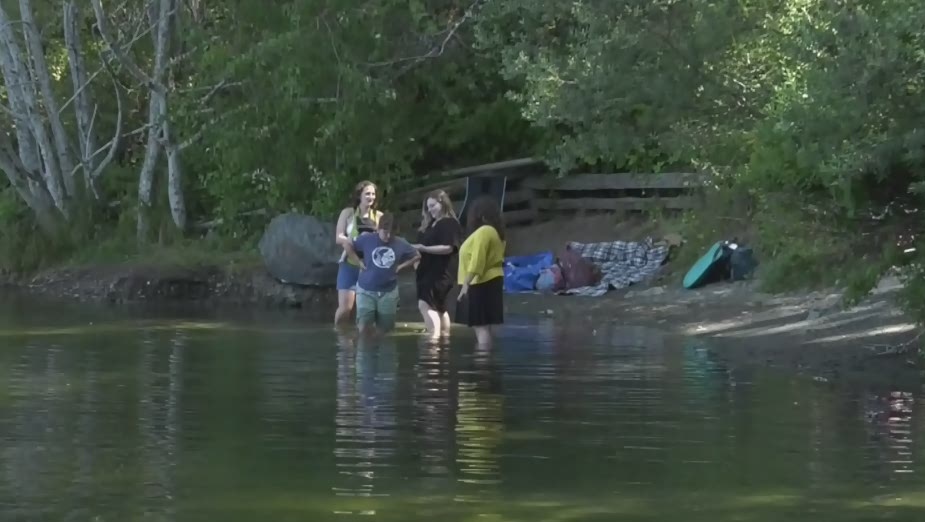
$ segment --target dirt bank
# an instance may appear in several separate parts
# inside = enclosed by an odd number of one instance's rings
[[[32,277],[6,278],[5,291],[29,293],[45,297],[76,300],[87,302],[118,304],[136,303],[197,302],[216,304],[304,308],[329,305],[337,301],[334,289],[301,287],[282,284],[272,278],[259,266],[231,269],[217,266],[168,266],[125,263],[48,270]]]

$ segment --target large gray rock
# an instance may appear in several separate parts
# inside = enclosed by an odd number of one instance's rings
[[[268,272],[274,277],[284,283],[323,287],[334,287],[336,283],[337,264],[342,250],[334,242],[335,227],[333,223],[326,223],[314,217],[293,213],[278,215],[269,223],[259,243],[259,249]]]

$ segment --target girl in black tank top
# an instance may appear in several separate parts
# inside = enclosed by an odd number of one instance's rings
[[[361,217],[355,212],[355,228],[359,234],[366,232],[376,232],[377,226],[375,221],[369,217]]]

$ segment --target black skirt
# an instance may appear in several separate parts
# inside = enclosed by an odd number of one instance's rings
[[[457,305],[455,322],[469,326],[486,326],[503,324],[504,320],[503,289],[503,277],[497,277],[485,282],[469,286],[468,294],[458,301]]]
[[[419,278],[417,282],[417,296],[418,300],[425,302],[429,307],[441,314],[447,311],[447,300],[454,286],[453,281],[447,279],[436,281],[429,278]]]

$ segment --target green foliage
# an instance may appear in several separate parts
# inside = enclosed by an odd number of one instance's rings
[[[18,273],[46,265],[54,257],[55,243],[54,239],[38,233],[36,224],[25,205],[15,195],[10,188],[0,190],[0,273]]]
[[[133,221],[128,213],[122,213],[113,221],[107,221],[99,217],[99,209],[88,207],[83,209],[79,217],[53,237],[40,233],[26,206],[7,189],[0,192],[0,273],[22,274],[57,266],[74,266],[117,263],[137,263],[178,266],[214,265],[232,268],[236,266],[251,266],[257,262],[256,240],[252,237],[232,238],[215,234],[203,239],[192,239],[170,234],[162,235],[156,244],[139,245],[136,239]]]
[[[371,178],[381,187],[385,205],[405,181],[430,170],[531,154],[541,146],[540,133],[520,116],[519,106],[505,97],[507,84],[497,72],[500,66],[496,53],[476,51],[464,43],[471,37],[472,21],[462,18],[470,3],[451,0],[393,0],[372,4],[358,0],[293,0],[278,2],[247,0],[233,4],[207,3],[195,14],[190,3],[181,5],[173,49],[183,57],[171,71],[170,115],[178,141],[195,140],[183,153],[187,207],[194,222],[215,221],[222,223],[217,233],[244,246],[261,230],[269,214],[291,210],[333,218],[358,180]],[[127,90],[125,132],[117,160],[102,177],[102,205],[92,210],[94,223],[88,230],[83,223],[71,225],[81,239],[110,230],[118,237],[129,237],[137,201],[137,178],[144,152],[147,97],[145,88]],[[109,136],[115,124],[115,106],[103,74],[90,87],[99,103],[95,127],[100,138]],[[47,26],[47,50],[52,69],[66,65],[58,10],[38,13]],[[128,33],[143,13],[128,4],[108,13],[115,32]],[[144,71],[152,67],[152,40],[142,35],[128,51]],[[83,24],[89,71],[99,67],[99,39],[89,29],[91,24]],[[155,228],[169,220],[161,170],[156,190]],[[54,80],[66,99],[71,86],[66,67]],[[176,231],[160,226],[159,244],[180,241]],[[103,251],[131,253],[133,248],[115,239]],[[129,88],[136,82],[122,69],[118,79]],[[54,238],[68,252],[72,239]],[[22,260],[21,266],[38,266],[38,260]],[[72,110],[68,108],[66,125],[73,128]]]
[[[290,209],[333,218],[358,179],[372,179],[381,187],[384,206],[414,177],[433,170],[530,155],[544,158],[562,173],[571,169],[651,171],[695,169],[716,174],[706,209],[681,225],[691,253],[718,239],[736,236],[756,246],[764,282],[773,290],[835,283],[862,297],[883,274],[897,268],[907,280],[909,309],[925,310],[923,259],[903,252],[917,231],[925,184],[925,104],[925,11],[916,0],[764,0],[539,2],[532,0],[482,2],[464,19],[470,0],[289,0],[204,3],[196,16],[184,4],[175,44],[186,59],[173,72],[170,102],[173,130],[182,140],[199,137],[183,154],[188,207],[194,221],[221,220],[222,250],[252,245],[268,215]],[[64,244],[98,257],[142,254],[129,244],[144,134],[131,134],[103,182],[104,204],[83,211]],[[6,257],[20,257],[6,267],[38,266],[62,255],[33,237],[31,219],[7,191],[0,203]],[[104,137],[114,124],[114,104],[100,83],[92,85],[100,103],[97,127]],[[145,123],[146,101],[142,88],[129,91],[126,130]],[[65,62],[60,34],[48,31],[49,60],[56,68]],[[143,37],[132,51],[144,69],[150,67],[150,40]],[[87,28],[88,53],[91,69],[98,64],[98,42]],[[162,227],[160,245],[184,245],[186,240]],[[111,13],[114,26],[129,27],[131,8]],[[53,23],[59,12],[44,7],[39,18]],[[166,202],[160,197],[157,212],[166,217]],[[67,86],[66,70],[55,85]]]
[[[234,3],[203,3],[195,13],[192,4],[181,4],[172,48],[181,58],[171,70],[170,113],[173,134],[179,141],[194,140],[182,155],[187,206],[193,222],[220,221],[222,236],[249,242],[266,221],[264,216],[290,210],[334,217],[359,179],[372,179],[381,187],[384,205],[406,180],[432,170],[535,153],[542,146],[541,133],[521,117],[519,106],[504,96],[509,86],[500,76],[497,54],[468,47],[473,21],[463,14],[472,4],[455,0],[392,0],[372,4],[358,0],[290,0],[282,2],[247,0]],[[137,203],[137,177],[144,155],[148,94],[125,70],[116,71],[126,88],[125,135],[116,161],[102,178],[103,205],[95,215],[96,227],[128,233]],[[46,26],[47,52],[63,100],[72,90],[61,31],[60,10],[40,6],[38,16]],[[103,73],[89,86],[99,104],[94,120],[100,146],[114,129],[116,109]],[[130,34],[144,14],[138,6],[124,5],[107,12],[115,33]],[[84,8],[81,26],[90,73],[100,66],[100,40],[91,30],[92,11]],[[151,37],[142,35],[126,50],[142,70],[151,70],[153,57]],[[167,222],[163,169],[158,173],[156,221]],[[65,112],[66,126],[74,128],[72,107]],[[161,239],[174,233],[161,226]]]
[[[755,11],[747,8],[748,2],[664,2],[636,1],[571,3],[517,0],[488,4],[478,32],[480,44],[486,48],[500,48],[507,78],[523,82],[524,89],[511,95],[522,105],[525,116],[540,126],[556,130],[564,136],[550,159],[563,168],[581,164],[602,162],[626,168],[646,170],[662,166],[687,165],[697,157],[690,153],[689,140],[732,123],[750,120],[750,109],[743,106],[744,93],[722,67],[733,45],[747,45],[758,36],[761,20],[773,14],[773,10]]]
[[[915,218],[925,180],[925,140],[921,96],[925,82],[925,11],[913,0],[842,1],[838,0],[712,0],[708,2],[655,2],[643,0],[567,3],[512,0],[488,4],[477,30],[479,46],[501,52],[505,78],[523,87],[508,94],[521,105],[524,117],[562,137],[549,159],[564,170],[576,165],[608,165],[636,171],[694,167],[715,174],[721,194],[684,226],[692,252],[724,237],[749,237],[762,261],[761,276],[769,288],[781,290],[835,283],[848,289],[851,299],[863,296],[890,268],[916,262],[898,254],[900,238],[918,230]],[[747,213],[731,199],[747,200]]]
[[[490,53],[477,53],[450,41],[439,55],[425,57],[440,45],[447,27],[457,19],[462,2],[389,1],[372,5],[355,1],[294,0],[281,5],[250,1],[202,31],[198,37],[208,43],[220,38],[224,45],[214,45],[201,55],[194,77],[198,85],[210,85],[231,77],[244,80],[218,97],[213,112],[226,115],[203,135],[202,146],[188,153],[186,161],[195,176],[190,184],[199,213],[223,219],[227,228],[249,228],[240,215],[264,208],[271,213],[292,210],[332,217],[343,205],[355,182],[372,178],[387,195],[402,180],[431,169],[472,161],[488,161],[525,153],[537,139],[529,124],[520,117],[518,107],[504,97],[505,86],[495,72],[498,64]],[[189,134],[201,124],[198,93],[178,100],[178,123]]]

